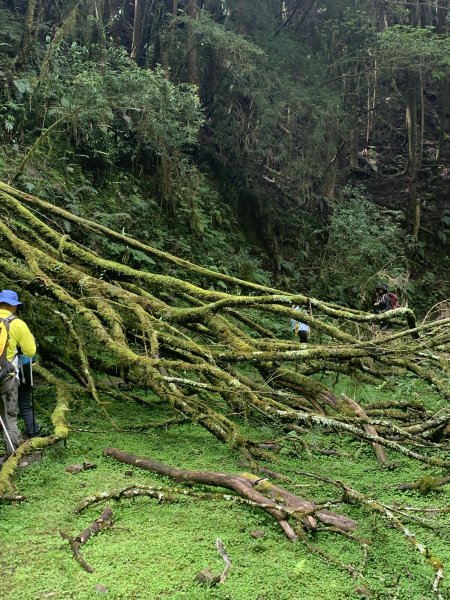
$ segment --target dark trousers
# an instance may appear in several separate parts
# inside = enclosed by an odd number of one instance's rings
[[[20,414],[24,420],[28,437],[34,437],[39,433],[40,429],[39,425],[35,419],[32,403],[32,390],[30,372],[30,365],[25,365],[20,373],[20,383],[18,393],[18,405]]]
[[[307,343],[308,341],[308,332],[303,330],[299,330],[298,332],[298,336],[300,340],[300,343]]]

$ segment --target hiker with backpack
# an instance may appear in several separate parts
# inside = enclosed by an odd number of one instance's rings
[[[374,306],[374,312],[377,314],[390,310],[390,304],[391,306],[390,298],[388,292],[388,286],[385,284],[380,284],[377,288],[375,294],[375,298],[373,306]]]
[[[394,293],[389,291],[387,284],[383,283],[377,287],[375,296],[375,300],[373,305],[375,314],[379,314],[391,310],[393,310],[399,307],[398,296]],[[383,320],[379,323],[381,330],[386,330],[390,328],[390,322]]]
[[[19,377],[18,353],[17,349],[20,345],[22,354],[30,358],[36,354],[36,346],[34,338],[25,322],[16,316],[17,307],[21,305],[17,293],[11,290],[2,290],[0,294],[0,421],[6,453],[6,458],[16,450],[20,443],[20,437],[17,422],[17,416],[19,411],[18,402]],[[6,459],[2,458],[0,463]]]
[[[300,343],[307,343],[310,331],[310,327],[306,324],[302,322],[295,319],[291,319],[291,327],[295,336],[299,338]],[[301,311],[301,307],[292,304],[292,309],[296,311]]]
[[[374,304],[374,312],[377,314],[381,313],[398,308],[399,304],[397,295],[394,293],[389,291],[387,284],[383,283],[377,287],[376,292]]]

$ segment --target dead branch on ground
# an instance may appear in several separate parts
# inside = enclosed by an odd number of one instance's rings
[[[93,567],[88,564],[81,554],[81,546],[86,543],[89,538],[103,530],[112,526],[113,522],[113,517],[111,508],[106,507],[102,512],[99,518],[95,520],[92,524],[74,538],[61,530],[60,534],[62,538],[68,541],[73,553],[74,557],[84,570],[90,573],[94,572]]]

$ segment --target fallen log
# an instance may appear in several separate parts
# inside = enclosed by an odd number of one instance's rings
[[[346,404],[354,413],[358,417],[367,422],[368,423],[363,425],[364,430],[369,434],[373,436],[378,437],[378,433],[375,427],[369,423],[368,424],[369,419],[367,414],[357,402],[349,397],[342,393],[341,396]],[[381,465],[385,467],[389,467],[390,463],[385,450],[383,446],[378,443],[372,443],[377,458]]]
[[[223,443],[241,452],[254,470],[256,457],[268,454],[241,434],[239,417],[244,414],[250,421],[261,418],[276,425],[313,426],[350,435],[371,444],[390,449],[435,467],[450,469],[450,462],[436,453],[414,451],[434,439],[450,424],[450,411],[439,410],[434,417],[426,413],[401,426],[397,425],[398,410],[377,421],[370,415],[349,418],[339,411],[334,393],[326,383],[311,376],[318,372],[344,374],[374,383],[409,373],[430,385],[446,400],[450,399],[447,377],[450,318],[416,326],[411,309],[401,308],[378,315],[334,305],[300,294],[294,294],[244,281],[212,271],[146,245],[0,182],[0,268],[5,281],[20,282],[18,292],[29,294],[32,317],[28,324],[35,333],[47,331],[49,315],[55,332],[54,341],[45,341],[45,358],[76,379],[102,407],[106,418],[110,418],[98,391],[104,391],[103,375],[111,376],[119,366],[123,382],[153,394],[149,401],[142,394],[107,388],[107,395],[151,405],[158,401],[166,402],[176,413],[175,417],[199,424]],[[54,435],[20,448],[5,464],[0,474],[0,495],[13,492],[12,477],[23,452],[66,438],[69,431],[63,417],[70,404],[68,394],[59,392]],[[128,264],[112,260],[109,251],[99,255],[98,237],[107,238],[126,248],[132,247],[155,261],[155,268],[142,268],[135,260]],[[301,346],[279,328],[297,315],[291,304],[303,307],[302,317],[315,333],[309,344]],[[374,337],[369,327],[383,320],[398,324],[401,330]],[[177,266],[177,276],[165,274],[167,265]],[[67,221],[74,225],[70,234],[64,233]],[[245,375],[247,364],[251,363],[252,375]],[[326,344],[316,343],[321,335],[326,336]],[[231,284],[237,291],[231,293],[224,284]],[[86,240],[97,250],[85,247]],[[377,432],[368,433],[370,424]]]
[[[316,520],[325,525],[331,525],[343,531],[349,532],[357,530],[357,523],[353,520],[323,508],[308,500],[301,498],[257,475],[246,473],[238,475],[207,471],[196,471],[179,469],[166,464],[130,454],[115,448],[106,448],[104,454],[126,464],[130,464],[171,478],[179,483],[191,484],[195,483],[217,487],[222,487],[233,491],[241,497],[250,501],[261,508],[276,520],[290,541],[294,542],[298,540],[299,536],[303,536],[303,530],[317,529]],[[294,520],[293,526],[289,522],[289,516]]]
[[[397,488],[400,491],[410,490],[414,489],[418,489],[420,493],[424,495],[442,486],[446,485],[450,483],[450,478],[449,476],[441,478],[430,476],[424,476],[416,481],[409,483],[403,483],[398,485]]]

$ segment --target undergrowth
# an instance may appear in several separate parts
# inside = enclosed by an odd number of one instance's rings
[[[182,468],[213,470],[235,473],[244,470],[240,456],[218,442],[197,424],[186,424],[134,433],[115,431],[114,425],[125,427],[173,416],[169,409],[156,399],[153,411],[136,404],[121,404],[103,395],[111,421],[105,418],[104,412],[87,397],[80,397],[70,417],[72,432],[67,445],[46,449],[41,461],[22,469],[15,483],[27,499],[24,503],[0,506],[0,595],[4,600],[61,599],[88,599],[103,595],[114,599],[237,600],[340,600],[357,598],[425,600],[432,597],[431,586],[433,572],[423,559],[399,533],[389,527],[382,517],[346,503],[332,508],[358,521],[357,536],[371,541],[363,578],[356,578],[310,553],[302,543],[291,544],[273,520],[262,511],[221,500],[183,500],[159,504],[148,497],[109,503],[114,515],[114,527],[91,539],[82,547],[82,554],[95,570],[91,575],[82,570],[58,531],[76,535],[98,517],[102,509],[99,504],[76,516],[74,510],[81,500],[92,493],[136,484],[177,485],[166,478],[112,461],[102,455],[105,447],[112,446]],[[393,471],[381,469],[370,446],[345,436],[313,429],[303,437],[286,436],[261,420],[260,426],[242,427],[254,440],[281,440],[282,450],[263,466],[289,477],[281,484],[300,496],[317,501],[338,500],[338,492],[331,485],[301,476],[298,471],[306,471],[345,481],[360,491],[389,504],[405,504],[415,506],[442,506],[450,503],[444,487],[423,497],[418,491],[396,492],[396,484],[432,474],[425,466],[398,455],[391,457],[398,467]],[[396,391],[354,386],[345,378],[336,385],[366,405],[374,400],[417,396],[431,408],[437,408],[439,401],[405,379]],[[360,567],[364,561],[361,546],[329,531],[310,536],[310,541],[344,563]],[[219,574],[225,565],[213,546],[219,536],[233,563],[225,584],[211,588],[199,586],[194,580],[197,573],[206,567]],[[441,529],[437,532],[410,524],[419,539],[447,563],[450,555],[445,539],[450,520],[440,514]],[[53,400],[50,388],[42,387],[35,391],[43,423]],[[85,460],[95,462],[98,468],[75,474],[66,473],[65,466]],[[320,448],[338,450],[339,456],[319,455]],[[257,540],[250,535],[257,529],[264,534]],[[450,593],[450,586],[444,581],[443,595]]]

